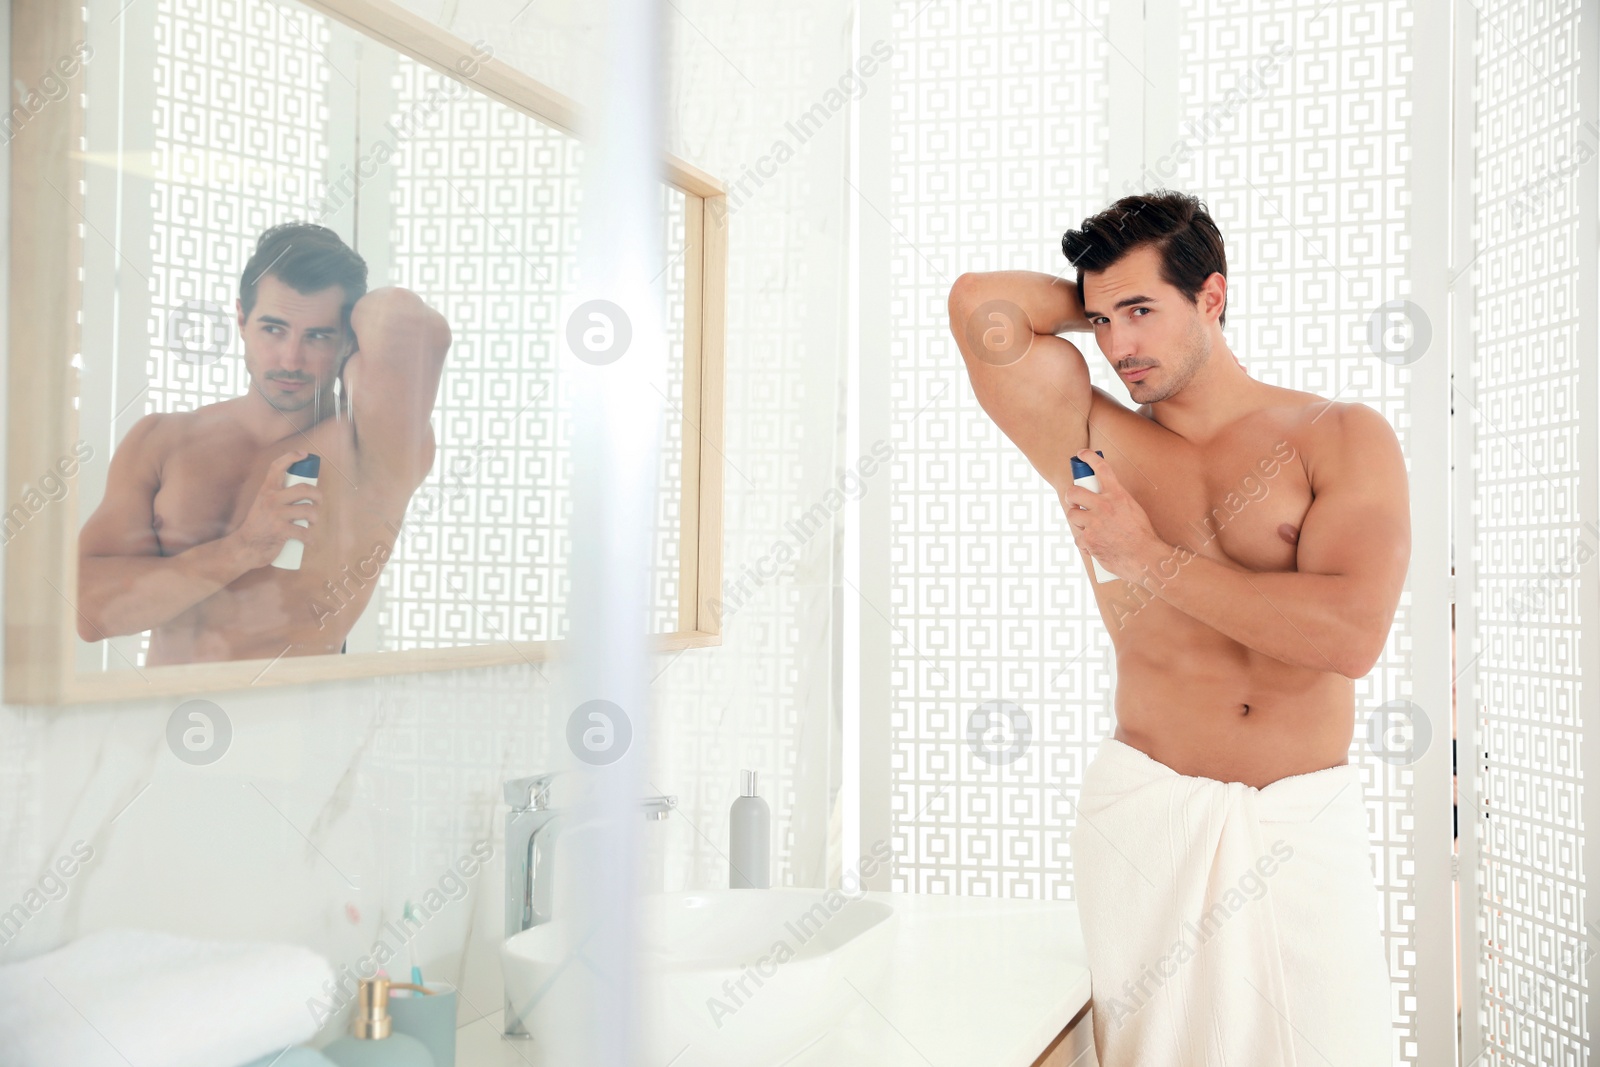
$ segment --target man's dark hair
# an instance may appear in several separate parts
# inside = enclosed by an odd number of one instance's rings
[[[1098,214],[1086,218],[1079,229],[1068,229],[1061,240],[1064,254],[1077,269],[1077,286],[1081,296],[1085,271],[1102,272],[1137,248],[1153,244],[1161,256],[1160,277],[1197,305],[1197,295],[1206,279],[1213,273],[1227,274],[1223,239],[1201,200],[1191,195],[1161,189],[1153,193],[1125,196]],[[1226,299],[1218,322],[1225,325]]]
[[[351,309],[367,290],[367,264],[333,229],[310,223],[285,223],[268,228],[258,237],[256,249],[241,274],[239,296],[244,317],[248,319],[256,301],[257,286],[262,276],[270,274],[302,294],[315,293],[337,283],[344,289],[345,297],[341,310],[343,326],[348,327]]]

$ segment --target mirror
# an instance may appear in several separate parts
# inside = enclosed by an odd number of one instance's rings
[[[568,346],[613,344],[619,326],[599,314],[563,322],[562,298],[575,278],[581,152],[571,104],[495,60],[492,44],[460,42],[391,4],[305,5],[291,0],[90,2],[72,19],[27,0],[16,49],[35,65],[74,56],[84,105],[66,130],[66,160],[53,159],[45,111],[17,135],[12,158],[39,156],[39,177],[74,175],[81,195],[66,270],[82,270],[72,298],[72,356],[59,417],[76,425],[51,462],[71,506],[44,512],[76,547],[61,560],[65,672],[33,671],[32,689],[74,699],[288,681],[541,659],[564,634],[569,404],[558,365]],[[665,648],[715,642],[715,621],[705,609],[720,569],[719,453],[720,317],[725,241],[719,185],[671,159],[661,191],[668,367],[650,623]],[[9,531],[7,630],[39,638],[41,611],[10,596],[19,553]],[[13,443],[51,408],[32,403],[12,391]],[[13,499],[39,481],[37,470],[12,462]],[[27,209],[28,189],[14,189],[13,222]]]

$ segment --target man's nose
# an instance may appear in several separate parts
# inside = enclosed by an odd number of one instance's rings
[[[297,338],[286,345],[283,354],[283,366],[286,371],[302,372],[307,364],[310,353],[308,342],[303,338]]]
[[[1134,340],[1131,331],[1108,325],[1106,329],[1106,345],[1105,352],[1112,360],[1119,361],[1129,358],[1134,354]]]

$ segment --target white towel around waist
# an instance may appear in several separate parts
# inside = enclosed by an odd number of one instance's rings
[[[1360,768],[1352,763],[1281,779],[1261,788],[1180,774],[1122,741],[1105,737],[1085,773],[1071,844],[1078,904],[1091,974],[1094,1036],[1101,1067],[1392,1067],[1394,1051],[1390,979],[1381,933],[1382,903],[1372,873]]]

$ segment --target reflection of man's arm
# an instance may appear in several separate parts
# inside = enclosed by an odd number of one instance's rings
[[[435,447],[430,418],[437,396],[444,358],[453,338],[446,319],[411,291],[389,286],[365,294],[352,308],[350,323],[359,348],[345,363],[342,374],[351,409],[356,443],[364,469],[416,486],[431,469]]]
[[[159,472],[150,436],[160,416],[152,413],[135,424],[116,451],[109,466],[105,498],[79,534],[77,633],[88,642],[157,628],[226,587],[246,572],[269,565],[290,535],[301,535],[293,523],[299,518],[314,526],[322,491],[314,485],[283,486],[288,466],[308,453],[291,449],[272,461],[244,522],[218,539],[201,543],[165,557],[155,533],[153,501],[159,486]]]
[[[137,422],[117,448],[109,466],[104,499],[79,534],[77,630],[85,641],[141,632],[162,625],[232,582],[247,570],[230,538],[203,543],[170,557],[163,557],[154,528],[153,500],[160,483],[150,437],[161,415],[151,413]]]

